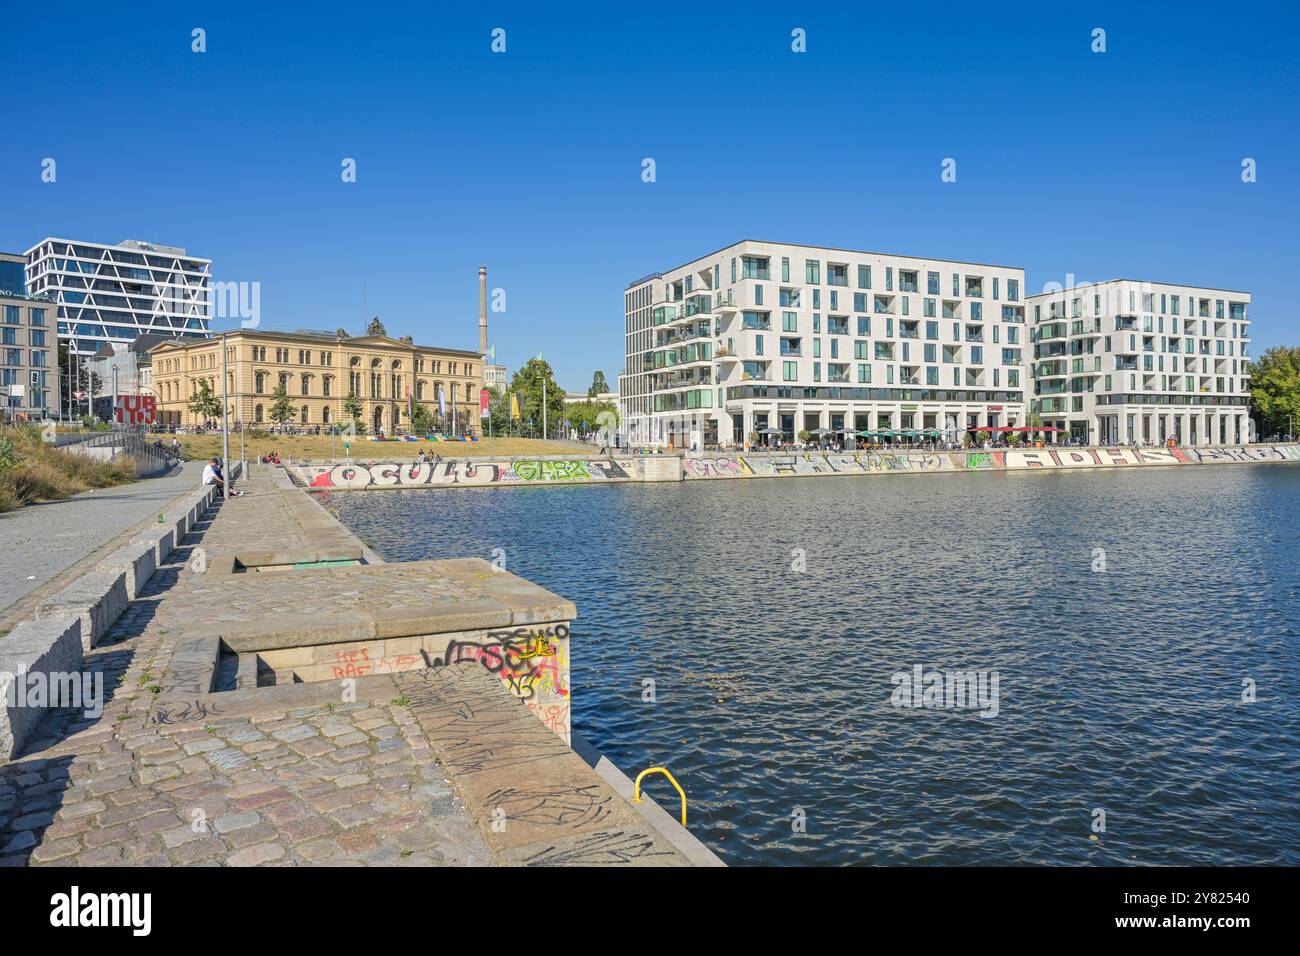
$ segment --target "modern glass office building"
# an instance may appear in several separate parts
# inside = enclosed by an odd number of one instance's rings
[[[49,296],[57,308],[57,333],[77,354],[92,355],[106,342],[128,343],[144,332],[191,337],[206,337],[210,327],[209,296],[210,260],[187,255],[183,248],[131,240],[112,245],[47,237],[26,252],[26,283],[29,293]]]

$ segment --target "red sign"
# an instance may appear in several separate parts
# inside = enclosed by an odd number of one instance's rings
[[[153,424],[156,420],[156,397],[151,395],[119,395],[116,400],[114,412],[116,422],[120,424]]]
[[[489,392],[487,388],[480,389],[480,414],[481,418],[487,418],[490,416],[489,407]]]
[[[1003,410],[1003,405],[986,405],[986,411],[991,412],[999,412]]]

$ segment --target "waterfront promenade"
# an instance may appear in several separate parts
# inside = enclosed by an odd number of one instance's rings
[[[32,504],[0,516],[0,616],[3,623],[17,610],[11,606],[54,581],[66,577],[84,563],[93,563],[94,555],[106,549],[105,544],[132,530],[136,525],[149,522],[177,496],[198,486],[204,463],[198,461],[182,463],[164,475],[122,485],[88,491],[65,499]]]
[[[259,653],[231,654],[225,644],[261,637],[282,644],[287,633],[321,647],[410,626],[416,612],[391,590],[395,565],[356,564],[379,559],[276,469],[254,468],[241,496],[213,507],[84,661],[84,670],[102,674],[109,699],[97,719],[69,710],[49,714],[13,761],[0,764],[0,865],[452,865],[683,865],[714,860],[687,837],[651,826],[646,808],[634,807],[476,659],[450,666],[384,670],[356,665],[344,679],[271,681],[257,670]],[[549,620],[554,608],[537,604],[539,589],[518,578],[489,574],[468,614]],[[424,568],[426,590],[452,600],[463,584],[452,569]],[[433,619],[447,610],[429,596],[416,630],[451,626]]]

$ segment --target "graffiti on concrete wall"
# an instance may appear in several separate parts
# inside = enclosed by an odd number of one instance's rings
[[[955,453],[948,455],[956,468],[968,470],[993,470],[1005,468],[1004,453],[999,451],[983,452]]]
[[[488,462],[450,461],[440,462],[347,464],[327,466],[299,466],[299,473],[308,487],[338,489],[404,488],[491,485],[505,483],[533,484],[630,480],[631,476],[620,463],[607,459],[590,461],[576,460],[531,460]]]
[[[941,452],[926,451],[720,455],[683,457],[679,460],[668,456],[627,459],[544,459],[314,465],[294,466],[302,482],[313,490],[498,486],[625,482],[651,480],[650,465],[663,465],[671,470],[663,477],[690,479],[749,478],[879,473],[1020,470],[1238,462],[1300,461],[1300,445],[1209,448],[1055,447]]]
[[[950,467],[939,453],[925,452],[889,453],[865,452],[840,454],[811,453],[717,457],[689,457],[683,459],[683,474],[686,479],[796,476],[912,471],[917,472],[946,470]]]
[[[1188,457],[1182,448],[1055,448],[1045,447],[1037,449],[1013,450],[1005,452],[1005,467],[1009,469],[1042,469],[1144,465],[1174,465],[1187,463]]]
[[[1300,461],[1300,446],[1288,445],[1286,446],[1272,446],[1201,448],[1194,447],[1186,449],[1186,454],[1197,463],[1256,462],[1279,461]]]

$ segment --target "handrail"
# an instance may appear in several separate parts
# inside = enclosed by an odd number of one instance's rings
[[[634,792],[633,803],[641,803],[640,788],[642,779],[647,775],[653,773],[661,773],[667,777],[681,797],[681,823],[684,828],[687,823],[687,811],[686,796],[680,785],[666,768],[660,767],[651,767],[641,772],[637,777],[634,784]]]

